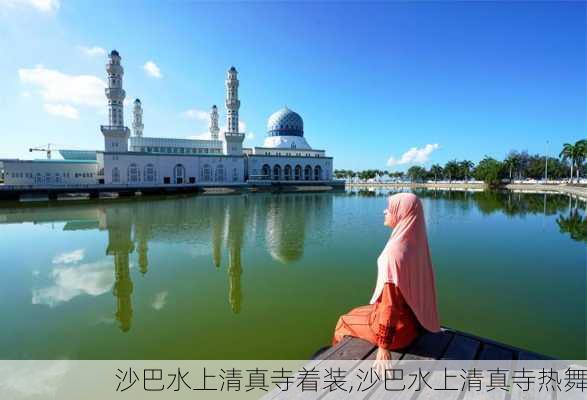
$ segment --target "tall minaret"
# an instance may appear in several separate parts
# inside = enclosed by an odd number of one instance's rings
[[[105,139],[105,152],[128,152],[128,138],[130,134],[130,130],[124,125],[123,110],[123,103],[125,96],[125,92],[122,87],[122,79],[124,72],[123,68],[120,63],[121,58],[119,54],[116,50],[112,50],[106,64],[106,69],[108,76],[108,87],[104,90],[108,100],[109,118],[109,125],[102,125],[101,130]]]
[[[239,133],[239,129],[238,124],[239,120],[238,111],[240,107],[240,102],[238,99],[238,90],[239,82],[237,78],[237,71],[233,65],[229,70],[226,82],[226,86],[227,92],[226,96],[227,118],[227,133]]]
[[[210,112],[210,122],[209,129],[210,135],[212,140],[218,140],[219,138],[219,117],[217,107],[216,105],[213,105]]]
[[[242,155],[242,143],[244,139],[244,133],[239,133],[239,122],[238,111],[240,107],[240,102],[238,98],[238,90],[239,82],[237,78],[237,70],[232,66],[228,71],[226,83],[226,97],[227,119],[227,130],[224,134],[223,149],[225,155]]]
[[[144,126],[142,120],[143,112],[140,99],[136,98],[134,102],[133,113],[133,124],[132,124],[134,136],[137,137],[143,137],[143,130]]]

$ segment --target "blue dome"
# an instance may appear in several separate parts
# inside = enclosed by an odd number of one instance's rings
[[[269,118],[267,124],[267,132],[268,136],[299,136],[303,137],[303,121],[300,115],[286,107],[272,114]]]

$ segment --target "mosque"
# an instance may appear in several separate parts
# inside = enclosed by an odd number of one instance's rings
[[[133,104],[132,132],[124,123],[123,105],[126,94],[123,88],[123,70],[120,53],[113,49],[109,54],[106,66],[108,81],[105,91],[108,105],[108,125],[99,126],[104,139],[104,151],[58,150],[63,159],[32,160],[10,159],[0,160],[6,186],[53,187],[76,187],[80,185],[112,187],[127,186],[150,187],[220,186],[239,185],[304,183],[318,184],[332,182],[333,158],[325,155],[325,151],[313,149],[305,139],[303,121],[300,115],[286,107],[270,115],[267,124],[267,134],[262,147],[244,148],[243,143],[245,133],[239,131],[239,114],[240,102],[238,94],[239,82],[236,69],[232,67],[227,71],[226,88],[226,132],[220,132],[218,108],[214,105],[210,109],[209,139],[181,139],[144,136],[143,112],[141,101],[137,98]]]

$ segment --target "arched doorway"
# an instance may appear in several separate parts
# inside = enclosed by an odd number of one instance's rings
[[[155,168],[153,164],[147,164],[144,171],[144,181],[148,183],[154,183],[155,181]]]
[[[298,181],[302,179],[302,168],[300,165],[296,165],[295,168],[294,177],[296,181]]]
[[[120,172],[117,166],[112,169],[112,182],[115,183],[119,183],[120,181]]]
[[[205,164],[202,169],[201,172],[201,180],[205,182],[207,182],[211,181],[211,168],[209,164]]]
[[[262,179],[265,179],[270,180],[271,178],[271,169],[269,165],[268,164],[264,164],[262,168]]]
[[[185,167],[181,164],[177,164],[174,168],[174,182],[177,184],[183,184],[185,180]]]
[[[139,181],[139,170],[136,164],[132,163],[128,168],[128,183],[138,183]]]
[[[287,181],[292,179],[292,169],[290,165],[286,165],[284,168],[284,179]]]
[[[304,180],[311,180],[312,173],[312,169],[311,166],[307,165],[304,170]]]
[[[223,165],[222,164],[218,164],[215,171],[215,181],[218,182],[224,182],[225,178],[225,170]]]
[[[321,166],[317,165],[314,169],[314,179],[318,181],[321,180],[322,180],[322,170]]]
[[[277,181],[281,180],[281,166],[279,165],[275,165],[273,168],[273,180]]]

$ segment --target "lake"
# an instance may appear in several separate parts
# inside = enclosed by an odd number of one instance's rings
[[[382,225],[388,190],[331,193],[253,194],[218,196],[150,197],[93,201],[39,203],[23,205],[0,204],[0,314],[3,320],[0,336],[0,359],[307,359],[319,348],[330,343],[338,316],[370,300],[376,277],[376,259],[392,231]],[[414,190],[423,201],[436,283],[441,325],[472,333],[558,358],[586,360],[586,260],[587,224],[584,201],[558,194]]]

